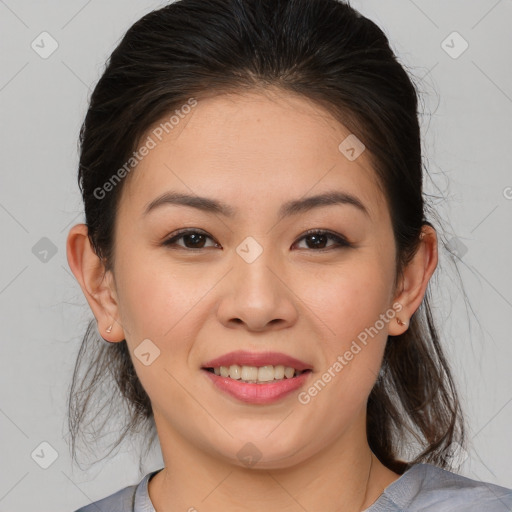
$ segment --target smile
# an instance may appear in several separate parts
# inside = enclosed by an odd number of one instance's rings
[[[276,352],[254,352],[238,350],[204,362],[201,368],[203,374],[213,386],[214,390],[242,402],[253,404],[269,404],[280,400],[302,387],[314,370],[311,365],[287,354]]]
[[[311,371],[307,370],[301,371],[289,366],[280,365],[250,366],[233,364],[229,366],[220,366],[206,369],[218,376],[225,377],[247,383],[254,384],[260,384],[294,378],[300,375],[305,371]]]

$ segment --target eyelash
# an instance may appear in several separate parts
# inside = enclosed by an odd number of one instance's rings
[[[325,252],[334,248],[335,249],[349,248],[354,246],[342,236],[326,230],[318,229],[312,229],[304,233],[297,241],[301,241],[308,236],[315,235],[326,235],[329,239],[334,240],[337,244],[337,246],[320,249],[305,249],[316,252]],[[213,238],[203,231],[195,229],[183,229],[175,233],[161,244],[164,246],[169,247],[174,246],[176,241],[182,238],[186,235],[193,234],[198,234],[203,235],[213,240]],[[179,246],[182,249],[190,251],[198,251],[202,249],[208,249],[203,247],[196,249]]]

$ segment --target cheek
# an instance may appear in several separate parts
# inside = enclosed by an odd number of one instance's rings
[[[202,273],[197,271],[194,265],[186,266],[179,266],[169,264],[165,258],[156,257],[149,251],[141,251],[135,254],[133,250],[130,258],[119,258],[116,262],[116,274],[118,278],[118,283],[120,314],[132,339],[132,343],[136,342],[136,338],[152,338],[163,341],[164,337],[173,337],[173,332],[179,332],[180,328],[187,323],[187,315],[198,303],[207,290],[208,284]]]
[[[311,396],[315,396],[316,407],[330,408],[333,403],[345,405],[341,410],[331,411],[333,426],[349,413],[353,414],[362,406],[373,386],[378,375],[387,339],[388,327],[393,318],[389,303],[394,277],[393,270],[394,262],[392,256],[386,259],[376,253],[356,254],[336,270],[326,269],[324,276],[304,277],[302,281],[304,287],[301,292],[307,299],[306,304],[315,313],[312,317],[320,331],[318,335],[322,342],[322,363],[315,389],[310,389]],[[383,322],[381,315],[388,313],[389,319]]]
[[[364,257],[356,256],[335,269],[330,267],[316,275],[306,274],[296,281],[300,290],[299,295],[323,324],[327,339],[334,340],[335,344],[356,336],[363,330],[375,324],[381,314],[386,312],[389,307],[389,302],[391,294],[394,275],[392,273],[393,261],[385,262],[381,259],[370,256]]]
[[[187,394],[182,389],[178,382],[186,380],[188,369],[186,365],[187,356],[201,327],[202,320],[196,317],[201,308],[197,307],[200,300],[211,287],[200,273],[194,270],[194,266],[176,268],[147,251],[132,251],[129,258],[116,258],[116,279],[118,283],[119,310],[127,341],[138,378],[151,399],[153,406],[163,410],[171,397],[176,409],[191,414],[197,413]],[[138,360],[137,349],[146,338],[157,346],[147,345],[153,361],[147,366],[142,359]]]

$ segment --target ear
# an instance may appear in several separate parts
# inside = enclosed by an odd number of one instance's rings
[[[396,336],[401,334],[408,329],[411,316],[419,307],[423,299],[429,281],[437,266],[438,260],[438,248],[437,235],[435,229],[429,225],[425,224],[420,235],[420,243],[417,251],[412,259],[403,272],[394,301],[400,303],[402,308],[397,314],[394,322],[390,322],[389,335]],[[398,318],[406,325],[400,325],[396,319]]]
[[[98,324],[98,330],[103,338],[107,341],[114,342],[122,341],[125,336],[121,325],[117,320],[119,316],[117,297],[112,271],[105,272],[105,267],[102,261],[96,254],[90,242],[88,235],[88,227],[84,224],[77,224],[70,230],[67,240],[67,257],[70,268],[79,283]],[[106,330],[112,326],[111,332]]]

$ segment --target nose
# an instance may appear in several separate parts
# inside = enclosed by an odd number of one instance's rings
[[[256,332],[286,328],[292,326],[298,319],[297,298],[292,289],[291,283],[287,282],[287,276],[282,264],[272,260],[270,250],[264,250],[256,260],[249,262],[235,253],[233,267],[226,277],[223,289],[223,294],[217,312],[220,322],[229,328],[242,328]]]

